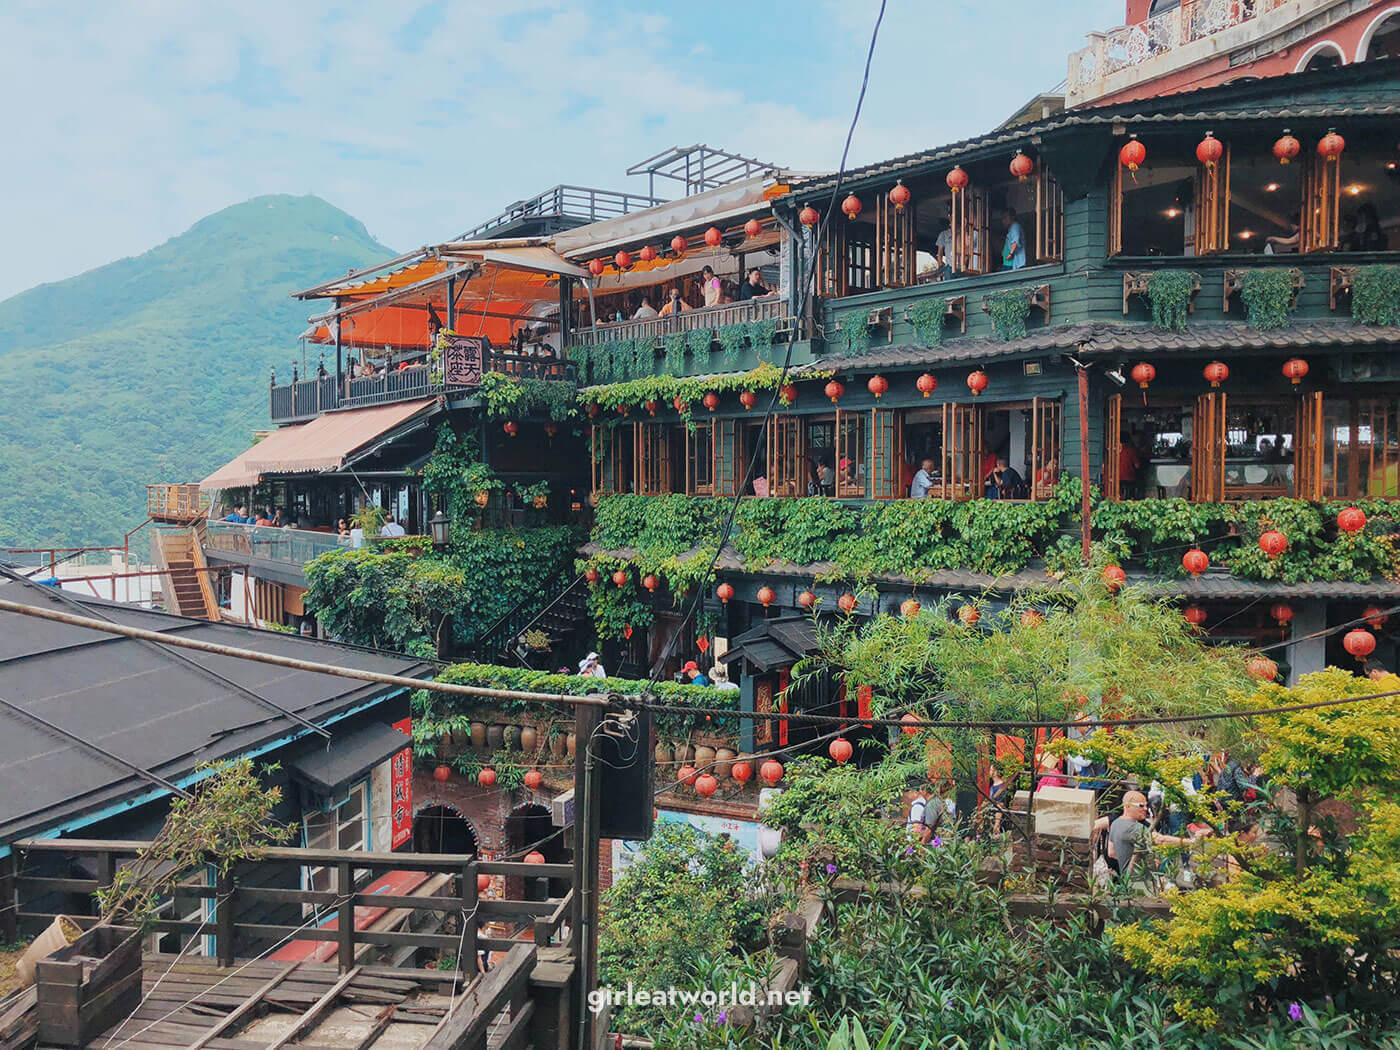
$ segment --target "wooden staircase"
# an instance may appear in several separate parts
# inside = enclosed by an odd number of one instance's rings
[[[166,610],[187,617],[215,621],[220,618],[218,606],[198,537],[193,529],[157,530],[153,535],[153,545],[158,566],[167,572],[162,577],[162,592]]]

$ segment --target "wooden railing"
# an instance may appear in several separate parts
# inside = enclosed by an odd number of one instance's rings
[[[202,495],[198,483],[186,484],[156,484],[147,486],[148,501],[147,512],[149,518],[165,521],[187,522],[203,516],[207,511],[209,503],[208,498]]]
[[[587,346],[622,339],[646,339],[659,346],[666,334],[708,329],[714,330],[730,324],[750,322],[763,319],[778,319],[780,333],[790,330],[792,322],[787,301],[778,296],[704,308],[686,310],[672,316],[618,322],[580,329],[571,338],[572,342]]]

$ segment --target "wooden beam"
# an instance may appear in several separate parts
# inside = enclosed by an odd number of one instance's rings
[[[395,1018],[397,1008],[395,1004],[389,1004],[380,1011],[373,1025],[363,1038],[357,1043],[353,1050],[369,1050],[379,1038]]]
[[[343,990],[359,973],[359,967],[354,967],[339,978],[322,996],[313,1006],[304,1013],[291,1028],[265,1047],[265,1050],[277,1050],[295,1040],[316,1023],[330,1008]]]
[[[192,1044],[187,1050],[200,1050],[211,1041],[220,1036],[258,1007],[266,995],[291,974],[299,966],[299,961],[294,961],[284,967],[272,978],[266,982],[251,996]]]

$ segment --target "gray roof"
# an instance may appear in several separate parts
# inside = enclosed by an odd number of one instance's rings
[[[7,612],[0,614],[0,697],[120,758],[177,783],[200,764],[243,755],[308,732],[305,726],[247,695],[246,690],[321,725],[400,689],[171,647]],[[19,713],[0,706],[0,843],[42,832],[148,793],[153,785],[124,766],[56,734]],[[371,654],[292,635],[190,619],[13,582],[1,582],[0,593],[6,600],[119,622],[162,633],[360,669],[418,676],[425,666],[411,659]],[[337,732],[332,726],[330,745],[335,750]]]

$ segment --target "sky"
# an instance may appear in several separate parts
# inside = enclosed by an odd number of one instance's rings
[[[81,5],[64,0],[6,0],[0,7],[0,89],[7,100],[0,141],[8,140],[0,170],[0,298],[147,250],[223,207],[266,193],[316,194],[360,219],[380,241],[398,251],[450,238],[518,201],[560,183],[645,192],[645,180],[624,177],[626,167],[672,146],[701,142],[799,171],[835,169],[851,117],[879,0],[714,0],[685,4],[661,0],[439,0],[334,6],[293,0],[117,0]],[[1083,46],[1085,33],[1121,24],[1124,0],[889,0],[850,163],[867,163],[953,141],[997,125],[1024,102],[1064,80],[1069,52]]]

